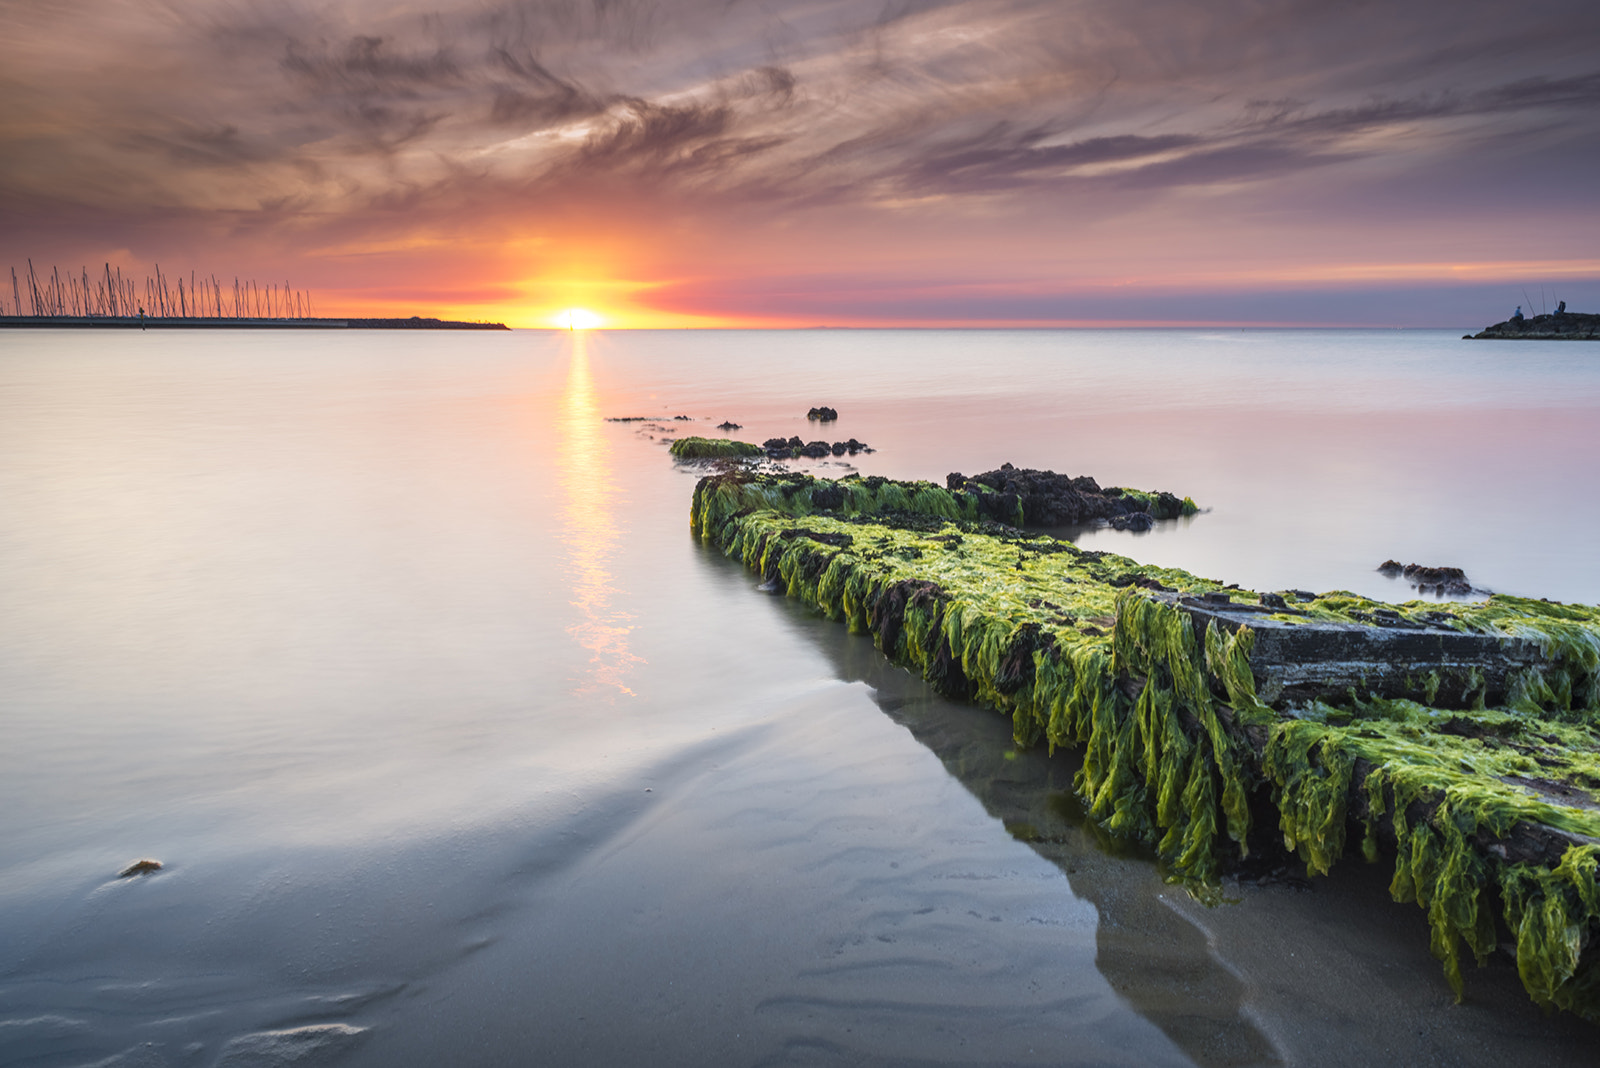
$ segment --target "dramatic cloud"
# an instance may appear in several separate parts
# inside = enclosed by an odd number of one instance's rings
[[[163,257],[286,273],[371,306],[375,292],[459,294],[548,289],[687,318],[756,315],[734,280],[807,277],[862,319],[904,317],[920,298],[871,303],[854,283],[864,266],[920,284],[958,319],[1056,320],[1090,287],[1256,286],[1338,286],[1344,274],[1384,264],[1430,265],[1399,281],[1435,287],[1449,270],[1538,262],[1574,286],[1590,285],[1599,212],[1592,191],[1600,129],[1600,9],[1588,2],[1355,4],[1245,0],[1198,5],[1170,0],[984,0],[915,3],[562,0],[426,6],[366,0],[328,5],[187,0],[0,0],[0,250],[13,259],[143,263]],[[758,314],[776,320],[814,317],[817,301],[772,289]]]

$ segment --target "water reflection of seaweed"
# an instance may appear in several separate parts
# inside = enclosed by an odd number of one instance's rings
[[[561,519],[562,539],[566,548],[572,604],[579,618],[566,629],[589,654],[589,674],[593,682],[579,689],[613,688],[630,697],[634,693],[624,682],[625,673],[641,660],[628,649],[633,616],[613,603],[618,593],[609,567],[622,539],[613,512],[616,496],[608,444],[603,435],[600,411],[590,372],[587,335],[574,332],[566,387],[561,400],[562,439],[559,454],[559,477],[564,496]]]

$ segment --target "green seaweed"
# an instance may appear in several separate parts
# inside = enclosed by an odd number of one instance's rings
[[[1176,495],[1165,492],[1153,492],[1130,489],[1123,487],[1113,487],[1105,491],[1109,495],[1116,495],[1136,503],[1139,509],[1149,512],[1153,519],[1162,520],[1190,516],[1198,513],[1199,507],[1193,499],[1187,496],[1180,499]]]
[[[696,487],[691,508],[692,529],[714,528],[739,511],[768,510],[791,516],[806,516],[820,511],[849,516],[905,512],[952,520],[978,521],[982,517],[978,492],[952,491],[928,482],[904,482],[875,477],[826,480],[796,472],[781,474],[738,474],[701,481]],[[1020,505],[1013,516],[1016,526],[1022,523]]]
[[[732,473],[701,480],[690,514],[695,533],[790,594],[873,639],[886,655],[917,670],[942,692],[1008,713],[1018,745],[1082,746],[1083,760],[1074,785],[1087,811],[1107,832],[1153,844],[1172,876],[1204,888],[1253,847],[1252,799],[1271,801],[1285,848],[1299,854],[1312,874],[1327,874],[1349,851],[1352,829],[1367,860],[1394,855],[1392,895],[1424,908],[1447,979],[1461,995],[1463,944],[1481,964],[1497,943],[1497,914],[1514,936],[1519,971],[1534,1000],[1600,1020],[1600,950],[1590,952],[1599,917],[1600,798],[1600,736],[1594,729],[1600,665],[1600,609],[1505,597],[1442,609],[1435,601],[1391,606],[1342,592],[1321,595],[1273,618],[1349,623],[1396,619],[1533,642],[1546,659],[1512,677],[1505,708],[1481,708],[1488,685],[1477,675],[1457,709],[1431,707],[1442,689],[1437,669],[1412,682],[1429,703],[1374,697],[1273,708],[1259,699],[1251,663],[1253,628],[1195,630],[1194,616],[1146,585],[1185,595],[1251,597],[1178,570],[1153,567],[984,521],[976,495],[919,483]],[[1565,856],[1515,851],[1519,828],[1568,835]]]
[[[1087,745],[1087,755],[1076,785],[1092,815],[1114,833],[1154,841],[1175,874],[1199,880],[1215,878],[1223,851],[1214,840],[1221,825],[1242,850],[1249,822],[1236,738],[1226,732],[1210,703],[1186,646],[1185,701],[1176,703],[1159,683],[1134,700],[1113,685],[1119,656],[1111,636],[1131,633],[1136,625],[1122,618],[1152,603],[1110,584],[1112,578],[1152,581],[1198,594],[1218,590],[1215,582],[1019,532],[982,533],[970,497],[922,484],[910,493],[901,485],[871,480],[703,480],[696,493],[692,519],[700,535],[773,583],[858,632],[871,632],[884,653],[919,670],[941,690],[1009,713],[1020,744]],[[858,521],[875,507],[905,508],[918,512],[959,516],[924,529]],[[1178,616],[1154,612],[1147,616],[1149,646],[1185,640],[1171,631]],[[1196,741],[1179,721],[1184,714],[1198,715],[1206,733]],[[836,508],[827,515],[815,510],[819,493]]]
[[[690,436],[673,441],[669,451],[674,458],[682,460],[733,459],[763,457],[766,453],[760,446],[730,439],[714,439],[697,436]]]
[[[1381,820],[1396,844],[1392,896],[1425,908],[1433,933],[1433,948],[1459,998],[1463,989],[1459,947],[1464,941],[1481,964],[1496,944],[1491,901],[1499,894],[1508,928],[1516,934],[1519,969],[1534,1000],[1600,1017],[1596,1002],[1585,1002],[1564,986],[1578,967],[1575,945],[1585,945],[1600,908],[1573,913],[1574,903],[1594,902],[1593,867],[1567,870],[1562,896],[1571,933],[1556,939],[1550,922],[1533,915],[1554,900],[1546,869],[1535,864],[1503,862],[1491,846],[1505,839],[1517,824],[1544,826],[1587,838],[1600,836],[1600,811],[1553,802],[1535,790],[1553,775],[1600,785],[1600,741],[1588,730],[1506,711],[1444,713],[1410,701],[1382,700],[1361,704],[1345,726],[1328,725],[1327,719],[1339,711],[1323,705],[1308,711],[1308,718],[1274,725],[1263,768],[1273,782],[1286,842],[1301,853],[1311,870],[1326,872],[1343,853],[1344,806],[1354,784],[1367,798],[1363,853],[1375,860]],[[1356,767],[1369,768],[1360,784],[1352,780]]]

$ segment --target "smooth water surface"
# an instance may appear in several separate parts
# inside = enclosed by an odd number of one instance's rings
[[[1309,890],[1249,888],[1238,903],[1206,911],[1076,817],[1069,756],[1013,752],[999,716],[941,700],[858,638],[774,596],[686,531],[694,471],[671,464],[667,441],[733,419],[741,437],[859,438],[878,451],[806,468],[937,479],[1013,463],[1194,496],[1207,511],[1146,535],[1077,531],[1079,542],[1257,588],[1344,588],[1399,600],[1410,591],[1374,572],[1383,559],[1462,566],[1480,587],[1561,600],[1600,601],[1600,565],[1588,549],[1599,512],[1600,346],[1468,343],[1438,332],[752,332],[452,334],[6,331],[0,347],[0,1065],[827,1063],[1257,1064],[1389,1060],[1486,1064],[1533,1050],[1553,1063],[1586,1063],[1593,1029],[1536,1012],[1503,962],[1474,977],[1468,1005],[1451,1007],[1418,909],[1387,904],[1381,881],[1357,869]],[[166,864],[159,874],[120,881],[115,873],[143,856]],[[803,417],[821,403],[842,412],[826,429]]]

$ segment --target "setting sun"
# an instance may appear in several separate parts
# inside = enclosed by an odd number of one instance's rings
[[[578,308],[570,308],[562,311],[556,316],[557,326],[568,329],[595,329],[603,325],[604,321],[600,315],[586,309]]]

